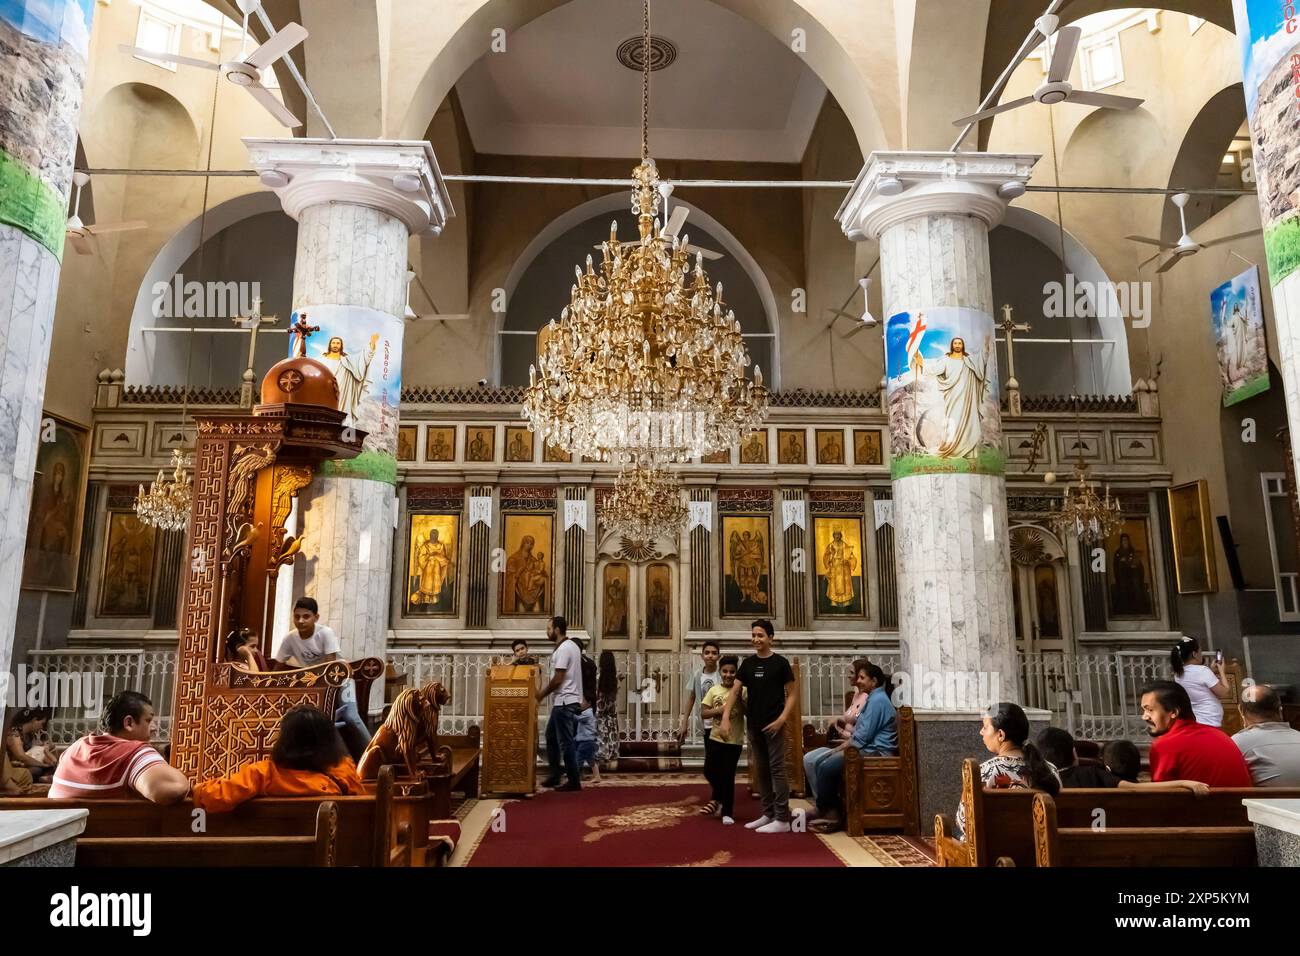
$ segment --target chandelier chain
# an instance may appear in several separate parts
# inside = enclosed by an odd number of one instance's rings
[[[643,48],[642,82],[641,123],[641,159],[644,163],[649,157],[648,145],[651,59],[651,42],[649,8],[649,0],[643,0],[643,32],[642,36]]]

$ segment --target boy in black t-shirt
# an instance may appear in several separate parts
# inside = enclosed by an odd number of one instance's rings
[[[774,627],[769,620],[761,619],[753,623],[750,637],[757,653],[743,660],[725,703],[719,729],[725,737],[730,734],[730,714],[743,686],[746,693],[747,735],[764,813],[745,827],[761,833],[790,832],[789,783],[787,778],[785,735],[787,722],[794,704],[794,673],[787,659],[773,652]]]

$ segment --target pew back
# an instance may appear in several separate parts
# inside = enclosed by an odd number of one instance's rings
[[[896,727],[900,754],[896,757],[865,757],[853,746],[846,747],[844,774],[846,828],[849,836],[860,836],[867,831],[896,829],[913,836],[919,835],[919,797],[917,779],[917,754],[915,718],[911,706],[903,706],[896,710]]]

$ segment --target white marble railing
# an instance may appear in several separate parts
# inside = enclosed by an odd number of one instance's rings
[[[1150,680],[1167,677],[1167,656],[1161,651],[1116,651],[1092,654],[1019,654],[1022,702],[1052,712],[1054,724],[1065,727],[1078,738],[1102,741],[1121,737],[1146,740],[1140,709],[1139,688]],[[175,675],[175,650],[69,649],[32,652],[28,673],[40,671],[48,688],[60,687],[65,695],[74,682],[83,694],[74,706],[57,706],[47,732],[54,743],[65,744],[96,728],[103,703],[123,689],[141,690],[153,701],[158,715],[153,734],[160,743],[169,740],[172,695]],[[678,727],[691,674],[700,666],[697,652],[615,651],[620,735],[623,740],[653,741],[671,737]],[[465,733],[471,725],[481,725],[483,694],[488,667],[505,659],[499,653],[455,648],[416,647],[389,650],[387,657],[409,688],[437,680],[451,691],[452,702],[443,710],[441,728],[445,733]],[[853,653],[802,650],[788,653],[800,662],[801,718],[821,729],[843,710]],[[901,666],[898,654],[873,652],[867,655],[890,674]],[[687,741],[700,740],[698,721],[692,716]],[[539,703],[540,722],[545,723],[548,705]],[[536,653],[545,669],[547,652]]]

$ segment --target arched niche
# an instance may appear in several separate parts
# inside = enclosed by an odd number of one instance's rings
[[[1246,123],[1246,110],[1242,83],[1236,83],[1221,90],[1206,102],[1187,129],[1170,172],[1169,183],[1171,187],[1199,188],[1210,187],[1243,188],[1235,153],[1233,165],[1225,164],[1224,157],[1229,154],[1234,141],[1240,133],[1245,153],[1249,154],[1251,141]],[[1193,231],[1232,203],[1238,197],[1193,195],[1185,210],[1188,231]],[[1164,206],[1160,237],[1175,243],[1181,234],[1181,226],[1177,208],[1171,203]]]
[[[278,329],[287,328],[292,301],[293,270],[296,248],[296,224],[284,214],[274,193],[256,191],[231,199],[194,218],[163,245],[148,268],[138,290],[129,333],[125,371],[127,384],[183,385],[187,379],[194,386],[237,388],[247,359],[248,336],[228,333],[195,336],[191,355],[188,333],[161,333],[144,331],[153,327],[233,328],[230,314],[205,317],[187,317],[173,301],[172,316],[154,315],[161,283],[174,290],[176,275],[185,281],[247,283],[238,298],[226,296],[226,304],[244,306],[253,282],[259,283],[263,314],[279,315]],[[285,354],[286,342],[281,334],[263,331],[259,336],[255,369],[264,370]]]
[[[1064,232],[1064,264],[1058,254],[1063,235],[1054,221],[1020,206],[1010,206],[1002,225],[990,232],[990,253],[995,309],[1011,303],[1017,323],[1029,322],[1031,331],[1018,334],[1023,338],[1070,340],[1103,339],[1109,343],[1065,345],[1026,343],[1016,345],[1016,376],[1023,394],[1070,394],[1072,390],[1087,394],[1128,395],[1132,386],[1125,318],[1107,306],[1110,300],[1097,292],[1110,286],[1110,279],[1095,256],[1068,231]],[[1047,283],[1063,284],[1063,273],[1072,276],[1075,295],[1069,302],[1076,307],[1081,294],[1089,305],[1090,317],[1054,318],[1043,315],[1048,293]],[[999,345],[999,358],[1005,383],[1007,363],[1006,346]],[[1062,298],[1070,286],[1062,287]]]
[[[611,219],[619,223],[619,237],[626,239],[636,236],[636,222],[630,211],[630,192],[622,192],[605,195],[569,210],[544,227],[519,256],[508,274],[505,285],[507,309],[498,322],[495,364],[500,385],[527,384],[529,364],[535,360],[535,336],[513,332],[534,332],[559,315],[569,301],[575,266],[583,264],[589,254],[599,262],[600,254],[594,247],[608,238]],[[746,339],[752,362],[757,363],[772,388],[780,388],[778,323],[775,297],[764,273],[747,249],[722,225],[698,207],[673,199],[669,206],[684,205],[691,210],[682,234],[701,247],[724,253],[724,258],[705,262],[705,268],[712,284],[723,283],[724,303],[735,312],[744,333],[755,336]]]

